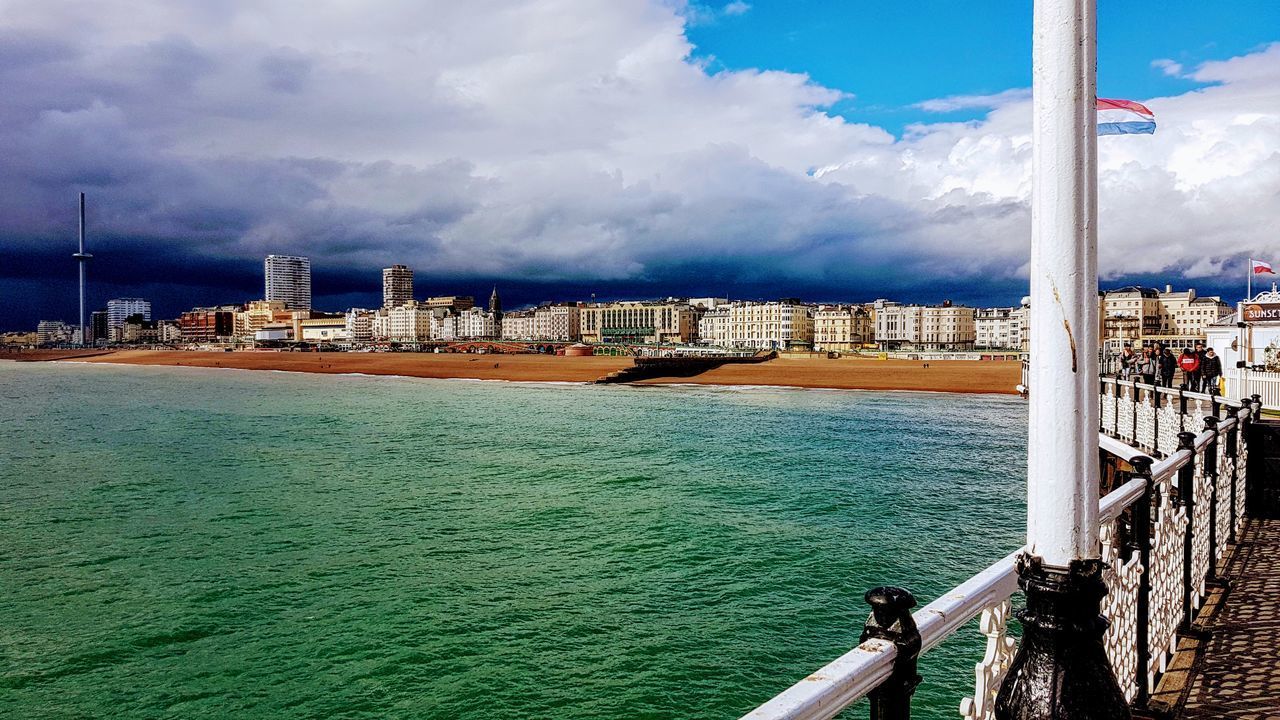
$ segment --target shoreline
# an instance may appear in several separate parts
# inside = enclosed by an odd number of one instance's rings
[[[590,356],[429,354],[425,353],[303,353],[124,350],[90,355],[54,356],[41,359],[90,364],[191,367],[366,376],[397,376],[418,378],[544,383],[589,383],[632,364],[630,357]],[[1020,376],[1020,363],[1007,361],[929,361],[927,369],[920,361],[855,358],[828,359],[820,356],[784,356],[766,363],[725,365],[691,377],[650,378],[630,384],[637,386],[670,385],[929,392],[1015,395]]]

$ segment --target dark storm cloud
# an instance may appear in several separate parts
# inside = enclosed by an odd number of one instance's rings
[[[375,13],[356,3],[161,3],[118,0],[0,0],[0,159],[0,292],[20,327],[69,307],[48,293],[75,275],[66,255],[74,241],[76,193],[88,192],[94,293],[153,294],[168,315],[194,304],[244,301],[260,292],[261,256],[279,251],[312,256],[317,298],[345,302],[377,297],[377,269],[396,261],[413,265],[423,286],[484,294],[494,281],[509,287],[513,300],[698,294],[827,299],[953,299],[1012,304],[1024,293],[1029,229],[1028,107],[1013,93],[984,122],[918,126],[903,139],[822,112],[847,95],[794,73],[751,70],[713,73],[694,62],[681,16],[666,2],[548,4],[386,0]],[[1156,113],[1172,118],[1155,138],[1105,146],[1101,182],[1104,274],[1217,278],[1236,254],[1267,251],[1262,240],[1280,219],[1276,195],[1280,156],[1252,151],[1279,142],[1276,47],[1196,71],[1215,87],[1162,101]],[[1227,110],[1238,93],[1248,94],[1250,115]]]

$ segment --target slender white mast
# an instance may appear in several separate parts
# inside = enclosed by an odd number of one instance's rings
[[[1093,2],[1077,0],[1038,0],[1035,4],[1033,56],[1033,165],[1030,334],[1030,388],[1028,482],[1028,551],[1047,567],[1066,568],[1072,561],[1099,557],[1097,512],[1099,484],[1097,452],[1098,302],[1096,216],[1096,28]]]

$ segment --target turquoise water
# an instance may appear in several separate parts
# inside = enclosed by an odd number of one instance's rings
[[[1025,406],[1017,398],[908,393],[487,383],[215,370],[0,363],[0,718],[735,718],[855,644],[867,612],[862,593],[877,583],[903,584],[927,601],[1018,546],[1023,524]],[[982,648],[976,630],[926,656],[915,717],[954,718]]]

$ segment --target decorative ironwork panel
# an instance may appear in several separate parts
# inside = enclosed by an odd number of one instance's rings
[[[1135,679],[1138,664],[1137,649],[1137,607],[1139,578],[1143,571],[1137,552],[1127,562],[1122,555],[1117,521],[1101,526],[1100,536],[1103,579],[1108,591],[1102,602],[1102,615],[1110,622],[1104,637],[1104,645],[1113,669],[1127,701],[1133,702],[1138,690]]]
[[[1183,611],[1183,557],[1185,542],[1185,531],[1188,520],[1185,510],[1174,502],[1172,483],[1167,479],[1156,484],[1158,499],[1152,523],[1148,641],[1150,664],[1148,668],[1148,689],[1153,690],[1156,677],[1163,672],[1176,647],[1176,633]]]
[[[1105,386],[1105,390],[1100,396],[1101,400],[1100,405],[1100,423],[1103,431],[1111,434],[1115,434],[1117,429],[1116,420],[1116,397],[1118,389],[1115,385],[1109,384]]]
[[[1116,434],[1121,438],[1130,441],[1134,440],[1135,390],[1132,386],[1124,386],[1117,405],[1117,427]]]
[[[1192,585],[1192,609],[1200,608],[1206,592],[1206,576],[1209,568],[1211,507],[1211,479],[1203,472],[1205,451],[1196,454],[1193,478],[1194,506],[1191,577]]]
[[[1216,513],[1216,537],[1215,562],[1222,559],[1226,547],[1229,530],[1231,507],[1231,480],[1233,459],[1227,456],[1226,438],[1224,434],[1219,437],[1217,448],[1217,474],[1216,483],[1217,501],[1215,509]]]
[[[1236,519],[1237,525],[1235,529],[1238,537],[1243,529],[1245,522],[1246,490],[1247,485],[1246,478],[1248,463],[1248,445],[1245,439],[1246,432],[1239,432],[1239,443],[1235,465],[1237,470],[1236,485]]]
[[[1197,436],[1205,430],[1204,417],[1211,415],[1212,408],[1209,402],[1200,398],[1188,398],[1187,403],[1187,413],[1184,419],[1184,427],[1186,431],[1196,434]]]
[[[1008,621],[1011,611],[1011,603],[1007,600],[982,610],[979,622],[979,630],[987,639],[985,654],[982,660],[975,664],[975,693],[973,697],[964,698],[960,705],[960,715],[967,720],[994,720],[995,699],[1004,678],[1016,653],[1017,641],[1007,633]]]
[[[1135,393],[1137,401],[1135,424],[1135,441],[1141,447],[1149,451],[1154,450],[1156,442],[1156,412],[1151,403],[1152,390],[1145,390]]]
[[[1167,456],[1175,452],[1178,446],[1177,436],[1181,429],[1181,416],[1179,411],[1178,402],[1175,397],[1166,397],[1165,404],[1158,412],[1158,444],[1156,448],[1161,454]]]

